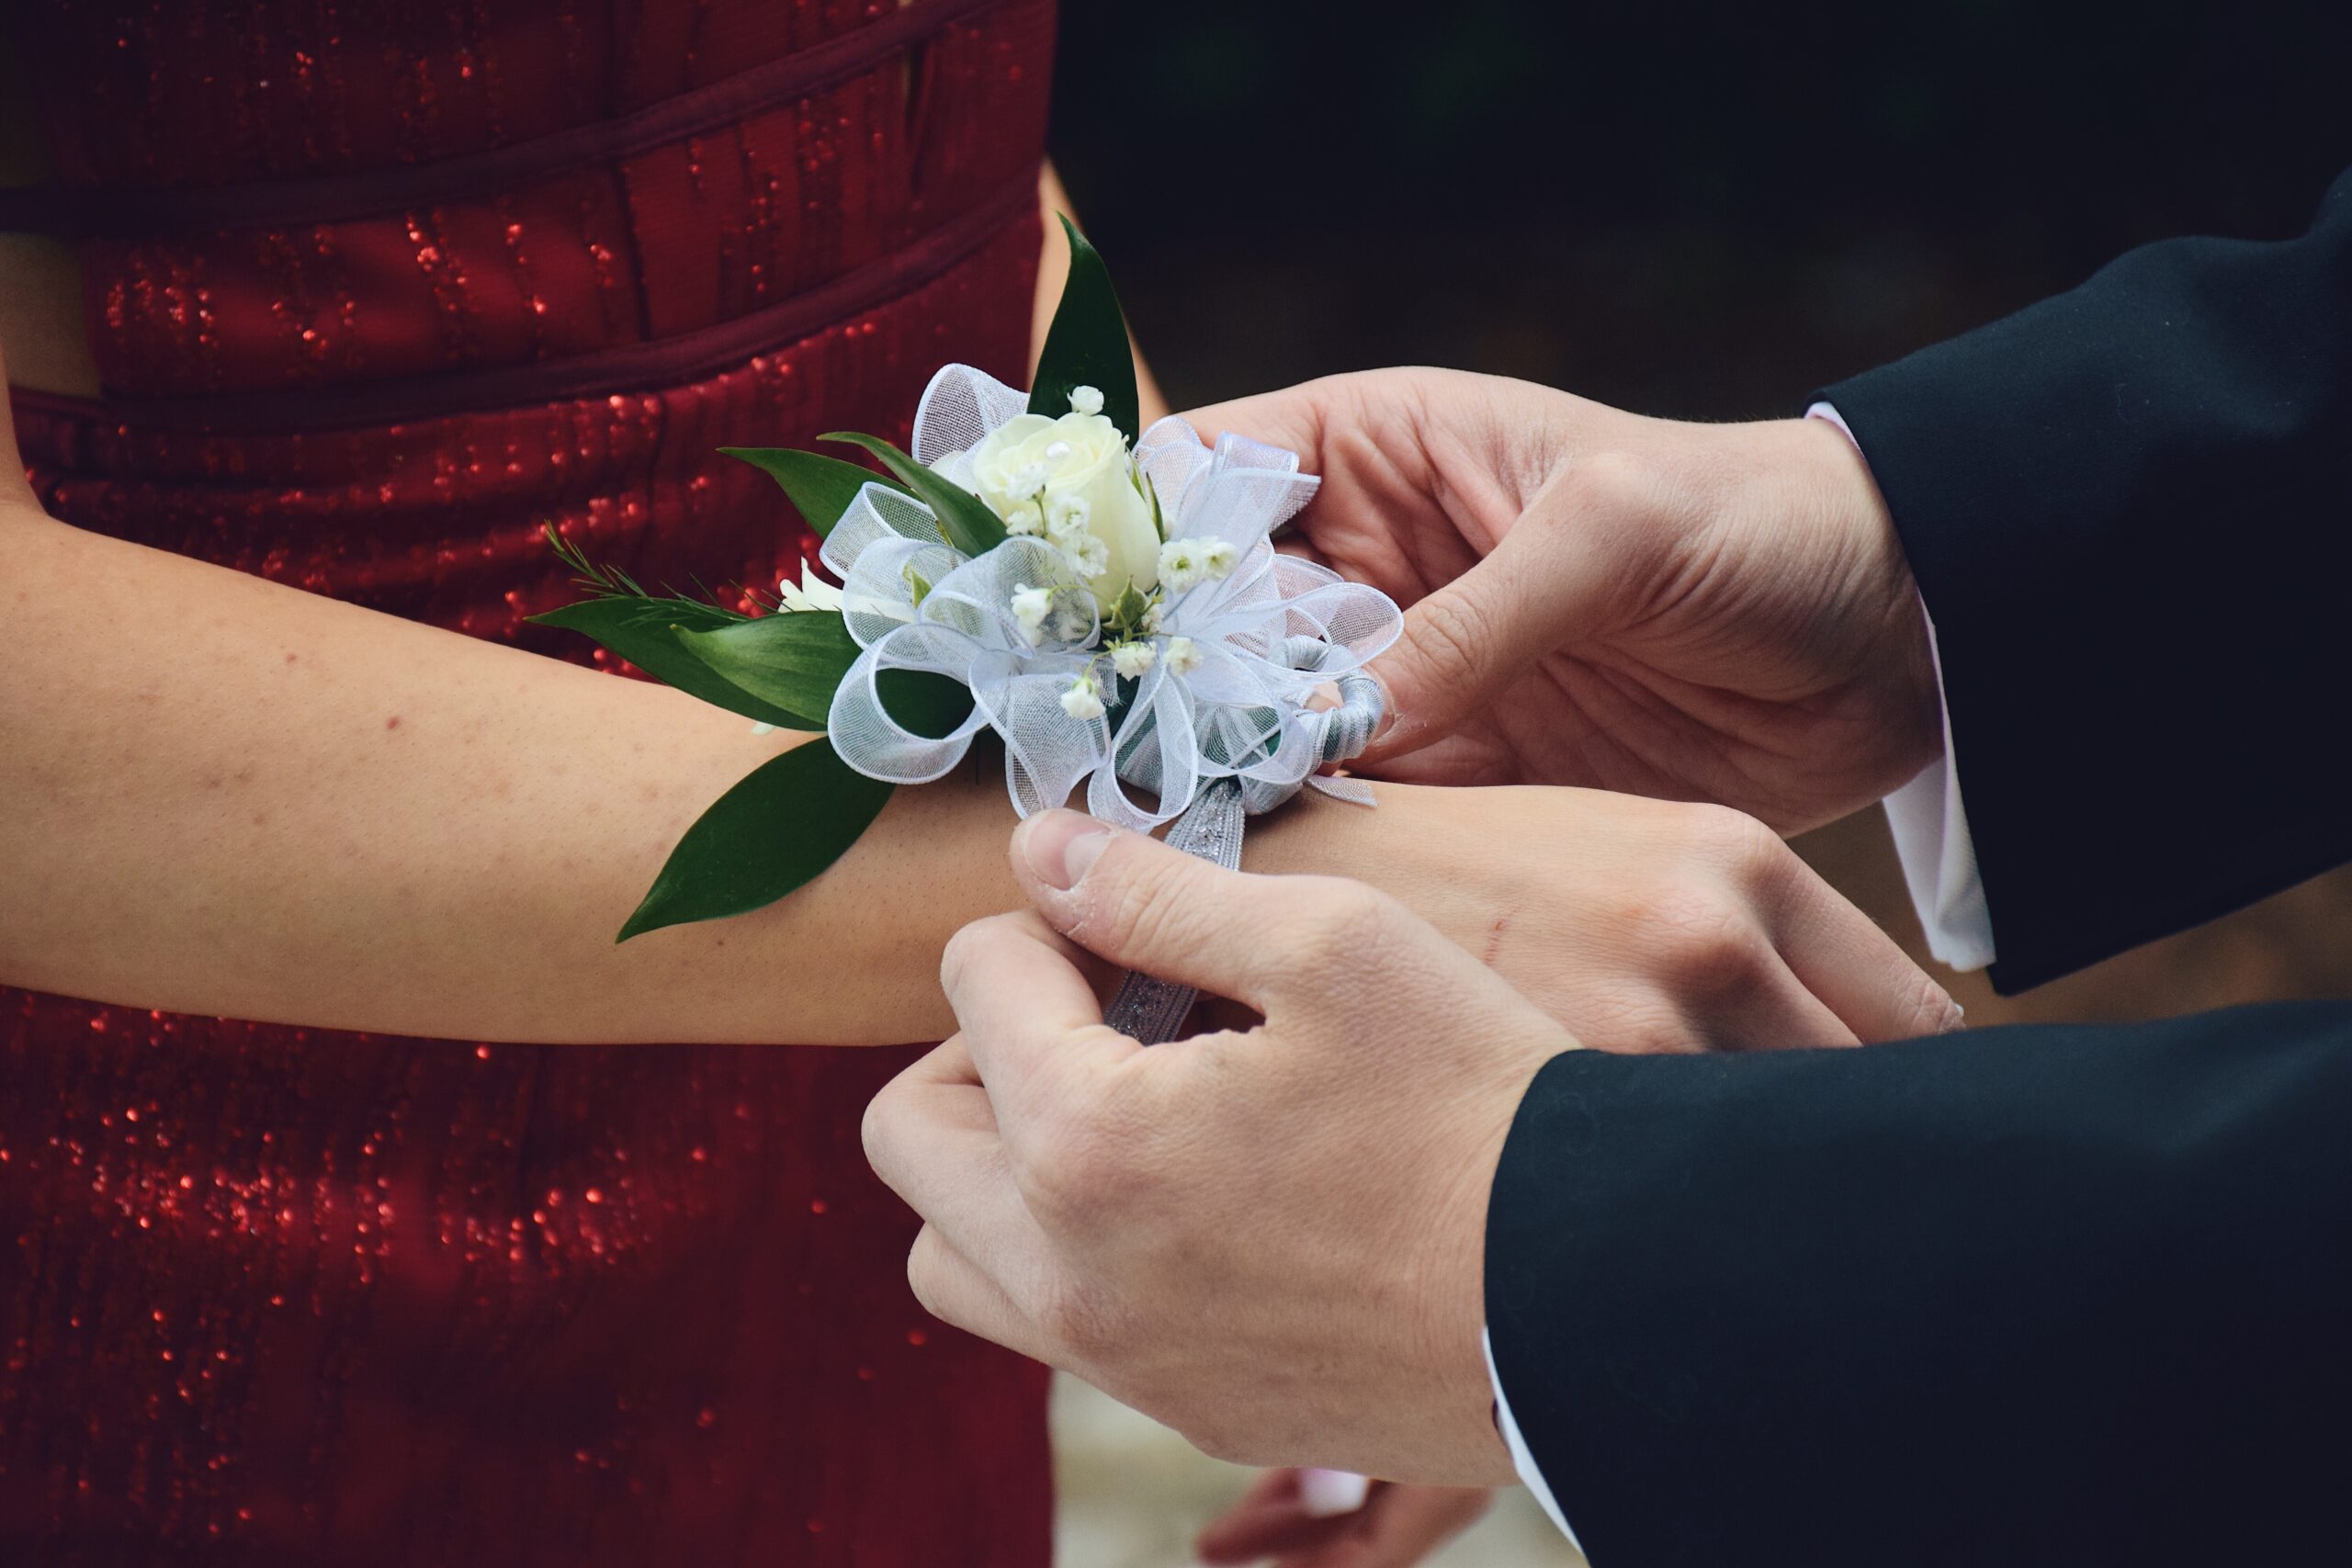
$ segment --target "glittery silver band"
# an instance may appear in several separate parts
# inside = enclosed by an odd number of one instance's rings
[[[1296,795],[1300,784],[1279,785],[1231,774],[1209,782],[1169,828],[1165,843],[1230,870],[1238,870],[1247,817],[1272,810]],[[1112,1027],[1148,1046],[1181,1036],[1198,993],[1193,987],[1134,971],[1127,973],[1104,1018]],[[1321,752],[1327,763],[1342,761],[1360,754],[1379,727],[1385,704],[1378,683],[1358,671],[1337,679],[1340,703],[1328,714]]]

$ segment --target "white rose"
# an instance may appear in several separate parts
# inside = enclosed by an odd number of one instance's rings
[[[1083,571],[1098,601],[1107,604],[1130,584],[1147,592],[1157,584],[1159,543],[1149,502],[1137,488],[1133,464],[1119,429],[1102,415],[1074,412],[1055,418],[1025,413],[1006,422],[968,453],[971,482],[977,493],[997,516],[1009,522],[1041,514],[1050,529],[1058,525],[1073,536],[1064,548]],[[1080,528],[1099,548],[1077,536]]]

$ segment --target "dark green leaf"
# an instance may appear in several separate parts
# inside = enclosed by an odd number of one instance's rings
[[[817,739],[777,756],[752,772],[709,807],[683,836],[642,902],[621,929],[617,942],[664,927],[742,914],[775,902],[818,876],[854,843],[886,805],[893,786],[858,774],[840,760],[828,741]]]
[[[735,689],[797,718],[797,728],[824,729],[835,689],[860,650],[837,611],[796,611],[777,614],[710,630],[679,629],[673,635],[686,652]]]
[[[720,452],[763,469],[777,481],[811,529],[820,537],[828,536],[865,483],[874,482],[904,491],[908,487],[862,466],[818,454],[788,448],[720,447]]]
[[[820,439],[855,445],[876,456],[904,486],[933,512],[948,542],[968,556],[977,556],[1002,542],[1006,536],[1002,524],[978,497],[944,479],[888,441],[862,434],[842,432],[824,434]]]
[[[1055,417],[1070,412],[1069,390],[1080,385],[1092,385],[1103,394],[1102,412],[1133,442],[1140,434],[1140,412],[1132,350],[1126,325],[1104,263],[1067,216],[1060,216],[1070,250],[1069,273],[1046,336],[1028,406],[1031,412]]]
[[[716,607],[680,600],[654,600],[616,597],[585,601],[531,617],[531,622],[581,632],[661,682],[707,702],[762,722],[795,729],[823,728],[821,716],[815,724],[731,683],[681,642],[676,631],[708,632],[726,627],[761,625]]]

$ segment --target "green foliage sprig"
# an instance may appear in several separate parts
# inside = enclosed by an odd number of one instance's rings
[[[823,735],[834,694],[860,651],[838,610],[776,610],[752,617],[704,600],[647,591],[624,570],[596,564],[550,525],[547,538],[587,597],[529,619],[583,634],[656,680],[763,725],[814,735],[757,767],[711,806],[684,834],[616,941],[668,926],[744,914],[775,902],[818,876],[851,847],[879,813],[894,787],[852,770]],[[883,471],[797,448],[724,447],[719,451],[767,472],[817,536],[827,537],[867,483],[913,495],[933,512],[950,544],[974,557],[1004,541],[1006,528],[984,502],[879,437],[841,431],[820,437],[863,449]],[[1050,414],[1069,408],[1071,389],[1090,385],[1103,392],[1102,412],[1132,444],[1139,434],[1139,401],[1127,327],[1102,258],[1065,217],[1071,274],[1047,333],[1029,409]],[[892,718],[916,734],[944,735],[967,719],[974,698],[959,682],[923,671],[888,671],[876,685]]]

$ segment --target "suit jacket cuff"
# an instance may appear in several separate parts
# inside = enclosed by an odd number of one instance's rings
[[[1932,616],[1927,618],[1931,660],[1934,663],[1945,743],[1942,757],[1883,801],[1894,845],[1931,954],[1941,963],[1964,972],[1981,969],[1995,961],[1994,931],[1962,796],[1951,714]],[[1806,415],[1834,425],[1860,449],[1850,427],[1831,403],[1815,401]]]

